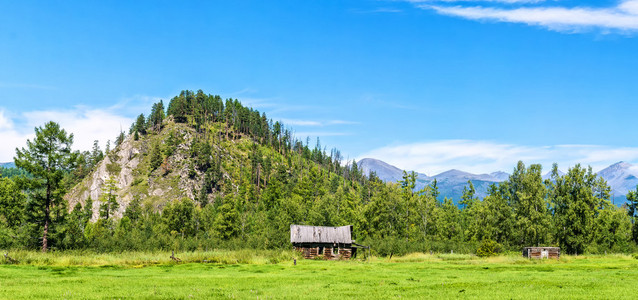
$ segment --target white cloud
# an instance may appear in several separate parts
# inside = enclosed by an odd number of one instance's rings
[[[42,125],[51,120],[56,122],[69,133],[74,133],[74,149],[85,150],[91,149],[94,140],[99,140],[103,148],[107,140],[114,140],[121,130],[127,133],[130,126],[134,120],[130,118],[124,117],[107,110],[78,108],[73,110],[65,111],[39,111],[24,113],[27,123],[33,127]]]
[[[8,117],[5,111],[0,110],[0,152],[0,162],[5,162],[12,161],[15,154],[15,149],[26,146],[26,139],[33,139],[35,127],[43,126],[46,122],[51,121],[56,122],[69,133],[74,133],[74,139],[73,149],[80,150],[90,150],[94,140],[99,140],[103,150],[107,140],[113,141],[121,130],[127,132],[134,119],[125,117],[110,109],[95,109],[83,107],[78,107],[71,110],[45,111],[35,111],[22,113],[19,117],[12,119]]]
[[[13,128],[13,123],[6,115],[5,117],[5,112],[4,110],[0,110],[0,130],[9,130]]]
[[[294,126],[306,126],[319,127],[335,125],[351,125],[360,124],[357,122],[341,120],[332,120],[322,121],[310,120],[288,119],[279,119],[284,125],[289,126],[287,125]]]
[[[545,0],[407,0],[407,2],[418,4],[421,3],[434,3],[438,2],[453,3],[464,3],[462,2],[468,3],[473,2],[478,3],[482,2],[487,3],[500,3],[511,4],[534,3],[539,3],[547,1]]]
[[[16,147],[23,147],[26,143],[26,138],[32,138],[32,134],[23,134],[19,132],[15,129],[14,124],[11,118],[7,114],[5,110],[0,110],[0,162],[8,162],[13,161],[13,156],[15,155],[15,151]]]
[[[305,141],[307,137],[311,137],[311,141],[315,141],[316,136],[317,137],[338,136],[345,136],[352,135],[351,133],[343,132],[318,131],[310,131],[306,132],[302,132],[294,133],[294,136],[300,140]]]
[[[572,7],[548,6],[539,4],[516,7],[505,7],[498,5],[479,6],[466,4],[468,1],[441,0],[437,1],[412,1],[412,3],[423,9],[433,10],[440,14],[460,17],[473,20],[482,20],[515,23],[522,23],[535,26],[539,26],[554,30],[576,32],[594,29],[598,29],[608,32],[612,31],[631,32],[638,30],[638,0],[622,0],[616,6],[599,8],[595,7]],[[529,1],[501,0],[488,2],[494,2],[515,4],[534,3]],[[450,7],[449,3],[456,3]]]
[[[496,171],[510,172],[519,160],[529,164],[538,163],[542,164],[545,172],[549,171],[554,162],[558,163],[560,169],[564,170],[580,162],[584,166],[591,165],[595,172],[619,161],[638,161],[638,147],[616,147],[592,145],[565,145],[543,146],[528,146],[498,143],[486,141],[458,140],[444,140],[439,141],[391,146],[376,149],[358,156],[357,160],[368,157],[379,159],[403,169],[417,171],[432,176],[450,169],[457,169],[474,173],[488,173]]]
[[[283,119],[279,120],[285,125],[296,126],[322,126],[322,123],[317,121],[305,120],[284,119]]]

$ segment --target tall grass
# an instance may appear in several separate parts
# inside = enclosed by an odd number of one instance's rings
[[[46,253],[25,250],[1,251],[3,255],[5,252],[20,265],[70,266],[144,266],[165,264],[186,263],[244,264],[275,264],[301,258],[297,252],[290,250],[257,250],[246,249],[242,250],[220,250],[187,252],[175,253],[175,257],[179,258],[179,262],[171,258],[172,253],[163,251],[149,252],[98,253],[90,251],[53,251]],[[0,256],[0,264],[15,264],[2,256]]]
[[[216,249],[211,251],[204,251],[178,252],[174,255],[181,261],[176,261],[171,258],[172,252],[160,251],[149,252],[135,251],[101,253],[90,251],[51,251],[47,253],[27,250],[0,250],[0,265],[16,264],[21,265],[50,266],[109,266],[140,267],[156,265],[185,263],[224,264],[228,265],[239,264],[268,264],[291,263],[295,260],[303,259],[301,254],[293,250],[258,250],[254,249],[226,250]],[[574,256],[562,254],[560,260],[540,260],[523,258],[519,252],[510,252],[490,257],[479,257],[473,254],[451,253],[432,253],[414,252],[405,255],[385,256],[368,256],[364,258],[352,259],[353,262],[371,262],[412,263],[445,262],[467,264],[504,264],[509,265],[532,264],[545,264],[566,263],[590,260],[602,261],[606,259],[635,261],[638,256],[625,254],[615,254],[601,255],[595,254]],[[3,257],[6,252],[15,261],[11,261]]]

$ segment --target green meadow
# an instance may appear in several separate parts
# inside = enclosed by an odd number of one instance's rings
[[[524,259],[515,254],[482,259],[472,255],[434,254],[414,254],[390,259],[373,257],[367,260],[340,261],[298,260],[295,266],[293,262],[294,253],[285,251],[236,251],[232,252],[198,252],[178,254],[182,262],[173,262],[169,257],[171,253],[69,254],[18,252],[13,256],[20,262],[10,265],[5,259],[0,267],[0,299],[120,299],[133,298],[166,299],[214,298],[219,299],[279,299],[374,298],[378,299],[399,298],[484,298],[541,299],[545,298],[564,299],[635,299],[638,294],[638,260],[626,255],[590,256],[563,256],[560,261],[541,261]]]

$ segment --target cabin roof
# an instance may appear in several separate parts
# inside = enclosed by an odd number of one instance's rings
[[[290,238],[292,243],[331,243],[350,244],[353,242],[351,236],[351,230],[352,226],[331,227],[319,226],[297,225],[292,224],[290,228]]]
[[[560,247],[526,247],[524,248],[525,250],[530,249],[547,249],[556,250],[560,250]]]

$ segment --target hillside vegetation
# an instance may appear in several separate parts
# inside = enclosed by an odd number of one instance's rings
[[[140,115],[127,133],[121,133],[103,153],[96,144],[92,151],[82,153],[62,147],[57,150],[59,164],[44,169],[37,163],[37,147],[20,149],[16,157],[16,166],[31,175],[0,179],[0,248],[91,249],[99,251],[148,250],[206,250],[224,248],[289,249],[289,225],[296,224],[335,226],[353,224],[356,241],[370,245],[379,254],[388,255],[419,251],[473,252],[480,246],[489,246],[488,254],[533,245],[559,245],[568,253],[632,252],[635,247],[634,205],[618,209],[609,202],[609,186],[589,170],[578,165],[561,176],[556,166],[551,180],[542,180],[540,166],[519,163],[507,181],[491,185],[486,196],[480,200],[471,182],[463,189],[459,207],[449,199],[437,200],[439,194],[436,182],[415,191],[418,175],[405,173],[399,184],[382,182],[374,173],[363,174],[355,162],[345,163],[337,149],[327,151],[318,140],[312,145],[293,136],[292,129],[237,101],[199,92],[184,91],[165,106],[161,101],[155,104],[148,116]],[[46,134],[56,134],[66,147],[73,143],[66,133],[52,122],[37,130],[33,144],[43,141]]]

